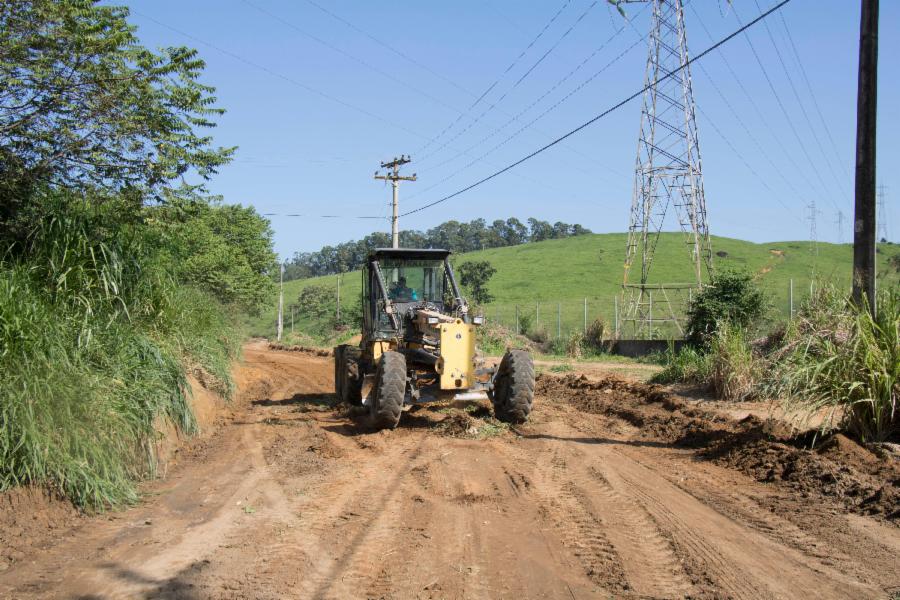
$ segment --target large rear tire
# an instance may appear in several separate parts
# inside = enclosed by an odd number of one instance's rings
[[[343,396],[344,372],[346,371],[344,357],[344,351],[347,346],[341,345],[334,348],[334,383],[335,391],[338,401],[343,401]]]
[[[394,429],[399,422],[405,397],[407,380],[406,361],[404,355],[397,352],[390,351],[384,353],[381,357],[376,375],[376,380],[369,404],[372,426],[377,429]]]
[[[335,384],[335,392],[339,401],[353,405],[361,405],[361,389],[362,379],[360,375],[360,365],[361,351],[358,347],[347,345],[341,345],[334,348]]]
[[[494,389],[491,395],[496,418],[502,421],[512,423],[524,423],[528,418],[532,409],[534,393],[534,370],[532,356],[523,350],[509,350],[502,359],[494,382]]]
[[[342,389],[342,401],[349,404],[358,406],[362,404],[361,393],[362,383],[361,352],[361,348],[354,346],[346,346],[344,353],[345,377]]]

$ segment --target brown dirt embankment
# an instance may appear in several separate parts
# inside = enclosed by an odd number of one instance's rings
[[[786,486],[805,496],[830,498],[861,514],[879,515],[889,520],[900,519],[900,462],[876,448],[866,448],[838,432],[822,437],[817,430],[797,431],[784,421],[749,415],[739,420],[731,420],[719,412],[705,410],[671,393],[662,386],[634,382],[608,376],[595,381],[579,374],[562,377],[540,376],[537,385],[541,394],[565,399],[580,410],[620,418],[638,428],[641,438],[669,443],[675,446],[695,449],[700,457],[745,473],[758,481]]]

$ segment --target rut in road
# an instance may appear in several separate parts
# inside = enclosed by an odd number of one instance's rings
[[[654,420],[660,407],[631,399],[624,417],[611,410],[581,411],[579,390],[540,385],[532,422],[482,439],[450,426],[459,409],[437,404],[406,412],[397,431],[372,432],[333,403],[331,358],[300,352],[276,351],[258,343],[245,347],[245,363],[239,368],[240,398],[216,435],[191,447],[167,480],[154,484],[143,504],[121,513],[89,520],[0,576],[0,597],[182,598],[591,598],[595,597],[698,598],[884,598],[900,580],[898,527],[888,520],[848,512],[841,502],[799,494],[788,485],[763,483],[704,457],[701,449],[680,447],[635,425],[635,415]],[[631,392],[594,390],[613,403]],[[487,418],[481,409],[470,420]]]

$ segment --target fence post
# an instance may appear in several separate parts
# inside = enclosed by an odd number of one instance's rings
[[[588,302],[586,296],[584,299],[584,315],[583,332],[586,336],[588,325]]]
[[[615,338],[618,339],[619,337],[619,319],[618,298],[617,294],[614,298],[614,324]]]
[[[516,335],[520,335],[519,320],[519,309],[518,305],[515,305],[515,327]]]
[[[561,339],[561,303],[558,303],[557,326],[557,340]]]
[[[653,309],[652,300],[652,291],[649,291],[648,294],[649,303],[648,314],[649,339],[653,339],[653,328],[652,307]]]
[[[792,320],[794,315],[793,302],[793,281],[792,277],[789,281],[789,316]]]

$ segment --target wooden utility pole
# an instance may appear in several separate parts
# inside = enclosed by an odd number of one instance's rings
[[[879,0],[861,0],[858,84],[855,188],[853,298],[859,304],[866,302],[871,313],[875,314],[876,236],[876,110],[877,88],[878,22]]]
[[[391,161],[381,163],[381,168],[389,170],[384,174],[380,174],[376,170],[374,178],[392,182],[392,248],[399,248],[399,202],[398,193],[400,181],[416,181],[416,176],[415,172],[412,176],[400,176],[399,172],[399,168],[403,165],[411,162],[409,155],[402,155],[398,158],[395,158]]]
[[[281,341],[283,333],[283,319],[284,297],[283,282],[284,266],[281,264],[280,271],[280,289],[276,331],[277,335],[277,341]]]

